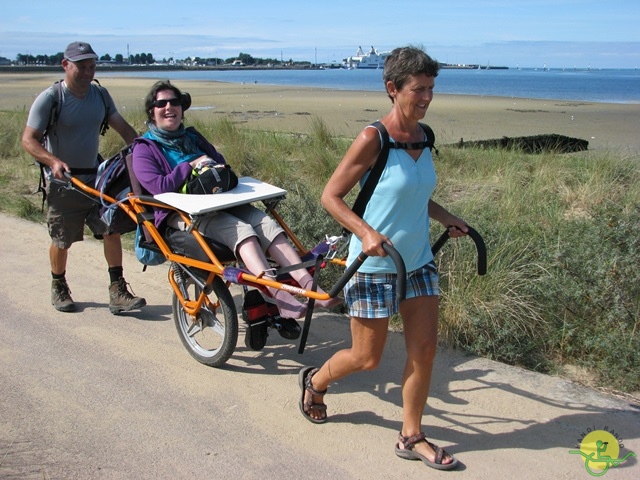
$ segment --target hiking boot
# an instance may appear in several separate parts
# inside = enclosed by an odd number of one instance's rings
[[[122,276],[118,281],[110,283],[109,292],[110,299],[109,308],[112,314],[117,314],[123,312],[141,308],[146,305],[146,300],[143,298],[134,296],[129,292],[127,283]]]
[[[51,302],[55,309],[62,312],[71,312],[75,310],[75,305],[72,299],[70,290],[65,279],[52,279],[51,296]]]

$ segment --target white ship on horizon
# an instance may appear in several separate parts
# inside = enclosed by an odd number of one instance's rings
[[[361,46],[359,46],[356,54],[343,60],[343,67],[349,69],[359,69],[363,68],[372,69],[382,69],[384,66],[384,62],[391,52],[378,52],[372,45],[369,53],[364,53]]]

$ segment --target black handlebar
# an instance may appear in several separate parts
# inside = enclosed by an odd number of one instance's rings
[[[383,248],[391,258],[395,264],[398,275],[397,284],[397,295],[398,301],[404,300],[406,293],[406,271],[404,262],[397,250],[389,244],[383,243]],[[329,296],[333,298],[338,295],[347,283],[368,257],[369,256],[361,252],[353,263],[347,267],[344,273],[329,292]],[[473,241],[476,247],[478,257],[477,264],[477,269],[478,275],[485,275],[487,270],[486,247],[483,238],[474,228],[467,226],[468,230],[468,235]],[[432,250],[433,256],[438,252],[450,237],[448,228],[443,233],[433,245]]]
[[[477,266],[478,275],[485,275],[487,267],[486,260],[486,248],[482,236],[474,229],[467,225],[468,230],[468,234],[474,242],[476,247],[478,257]],[[446,229],[444,232],[432,246],[432,254],[434,255],[439,251],[449,238],[449,229]]]
[[[52,176],[50,180],[51,184],[56,184],[64,186],[71,184],[72,173],[71,175],[71,173],[67,171],[63,171],[63,173],[64,179],[59,179]]]
[[[392,246],[384,242],[382,245],[385,251],[393,261],[395,265],[397,274],[396,285],[396,297],[399,303],[406,298],[406,268],[403,259],[397,250]],[[343,274],[332,288],[328,294],[332,298],[336,297],[368,257],[369,256],[361,252],[353,263],[348,266]],[[303,327],[298,353],[303,354],[311,321],[312,311],[308,310]]]
[[[404,300],[406,295],[406,270],[404,262],[398,251],[392,246],[386,243],[382,243],[383,248],[392,260],[396,268],[397,276],[396,294],[398,301]],[[347,267],[344,273],[329,292],[329,296],[333,298],[338,295],[347,283],[368,257],[369,256],[361,252],[353,263]]]

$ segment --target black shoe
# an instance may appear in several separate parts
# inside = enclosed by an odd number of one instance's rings
[[[269,318],[269,324],[272,328],[276,329],[281,336],[286,339],[293,340],[299,338],[301,332],[301,328],[296,320],[289,318],[284,318],[278,315]]]

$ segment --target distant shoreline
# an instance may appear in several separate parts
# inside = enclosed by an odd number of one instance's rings
[[[264,70],[312,70],[335,69],[345,68],[338,64],[332,66],[326,65],[311,65],[277,66],[255,65],[235,66],[231,65],[203,66],[169,65],[156,64],[150,65],[110,65],[98,64],[95,71],[102,72],[112,72],[147,71],[151,72],[172,71],[231,71]],[[20,65],[0,65],[0,73],[47,73],[61,70],[61,65],[50,66]],[[510,67],[503,66],[464,65],[442,64],[440,69],[478,70],[508,70]]]
[[[589,149],[623,149],[637,155],[640,151],[640,138],[637,134],[637,126],[640,121],[640,104],[625,104],[448,94],[436,93],[425,118],[435,131],[439,145],[455,143],[462,138],[467,141],[546,134],[557,134],[589,141]],[[171,80],[178,87],[192,94],[193,106],[187,113],[187,120],[194,118],[206,120],[227,116],[235,123],[260,130],[307,133],[314,117],[322,119],[335,135],[353,138],[369,123],[384,116],[392,105],[384,92],[357,90],[334,90],[325,88],[233,83],[219,81],[181,80]],[[52,68],[18,75],[0,72],[0,110],[28,110],[36,96],[54,81],[62,77],[61,69]],[[99,77],[101,84],[109,89],[120,111],[126,115],[128,111],[142,110],[144,96],[158,78],[120,76],[117,72],[101,71]]]
[[[140,71],[156,72],[169,71],[204,71],[251,70],[319,70],[321,67],[271,66],[234,66],[230,65],[210,66],[161,65],[97,65],[96,72],[117,72]],[[51,66],[19,65],[0,65],[0,73],[50,73],[61,72],[63,68],[59,65]]]
[[[98,64],[96,68],[97,72],[132,72],[145,71],[149,72],[176,71],[240,71],[263,70],[316,70],[345,68],[338,64],[299,65],[289,66],[278,66],[256,65],[235,66],[227,64],[223,65],[209,66],[165,65],[161,64],[145,65],[110,65]],[[62,71],[61,65],[48,66],[34,65],[0,65],[0,73],[49,73]],[[441,69],[474,70],[543,70],[537,67],[520,67],[514,68],[506,66],[501,66],[474,64],[441,64]],[[592,70],[609,71],[634,71],[638,68],[601,68],[595,69],[584,67],[580,68],[574,67],[552,67],[545,70],[562,71],[588,71]]]

